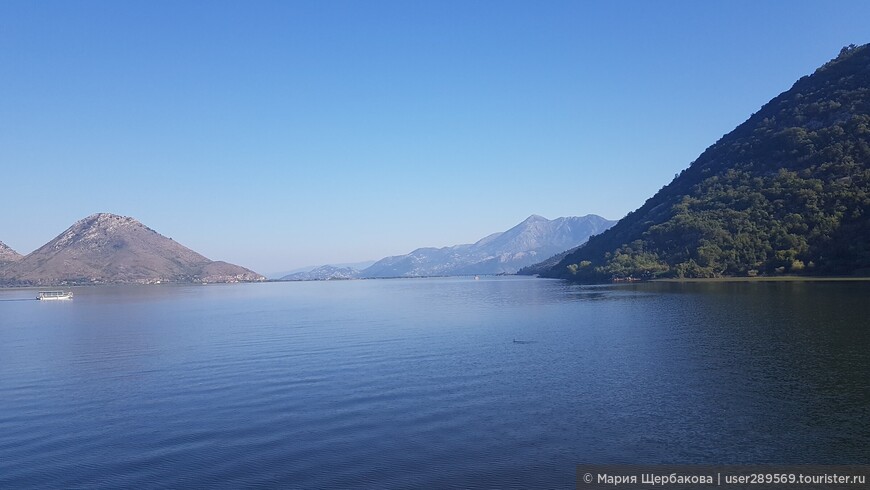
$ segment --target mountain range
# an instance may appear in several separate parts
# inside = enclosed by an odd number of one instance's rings
[[[358,277],[367,278],[439,276],[487,274],[512,274],[523,267],[555,254],[577,246],[593,235],[604,231],[615,223],[596,215],[577,217],[564,217],[551,220],[533,214],[522,222],[506,231],[489,235],[472,244],[465,244],[439,248],[419,248],[407,254],[381,259],[359,273]]]
[[[801,79],[707,149],[694,162],[635,211],[552,266],[538,266],[522,271],[592,283],[623,278],[746,276],[787,274],[806,275],[870,275],[870,76],[870,45],[845,47],[836,58]]]
[[[745,276],[789,274],[806,275],[870,275],[870,53],[870,45],[852,46],[810,75],[805,76],[703,152],[693,163],[642,205],[617,223],[592,215],[548,220],[535,214],[509,230],[489,235],[474,243],[440,248],[420,248],[405,255],[383,258],[362,271],[326,266],[306,273],[309,278],[402,277],[512,273],[518,270],[587,283],[627,278]],[[110,214],[95,214],[78,222],[44,246],[23,257],[0,242],[0,285],[34,285],[173,282],[228,282],[265,280],[258,274],[238,266],[209,259],[161,235],[133,219]]]
[[[584,242],[592,235],[603,232],[616,222],[594,215],[575,217],[563,217],[552,220],[533,214],[522,222],[508,230],[489,235],[472,244],[465,244],[438,248],[430,247],[416,249],[408,254],[384,258],[361,270],[355,268],[327,265],[283,276],[281,280],[319,280],[440,276],[493,274],[514,274],[521,268],[536,263],[541,259],[576,247]]]
[[[0,268],[0,284],[20,286],[65,285],[119,283],[194,283],[261,281],[264,277],[248,269],[221,261],[213,261],[152,230],[133,218],[101,213],[84,218],[32,253],[22,257],[4,245],[0,250]]]

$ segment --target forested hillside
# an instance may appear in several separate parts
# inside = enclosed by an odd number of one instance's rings
[[[870,45],[845,47],[838,56],[762,107],[758,112],[706,150],[691,165],[644,204],[606,232],[592,238],[586,244],[543,275],[592,282],[625,277],[712,277],[734,275],[814,274],[837,275],[870,274],[870,62]]]

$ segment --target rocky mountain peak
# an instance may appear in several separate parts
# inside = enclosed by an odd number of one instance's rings
[[[22,256],[4,243],[0,241],[0,264],[18,261],[22,258]]]
[[[48,244],[55,250],[60,250],[71,247],[84,248],[97,248],[110,245],[116,248],[124,244],[127,239],[140,234],[149,234],[160,235],[133,218],[107,213],[97,213],[80,220],[75,223],[64,232]]]
[[[26,257],[13,263],[9,263],[0,270],[0,283],[19,285],[183,282],[227,282],[264,280],[262,276],[244,268],[223,262],[216,262],[154,231],[133,218],[109,213],[98,213],[79,220],[58,236]]]
[[[520,223],[523,224],[529,224],[539,222],[547,222],[551,221],[546,218],[536,214],[532,214],[522,222]]]

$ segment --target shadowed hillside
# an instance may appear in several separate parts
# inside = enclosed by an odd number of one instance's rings
[[[689,167],[640,207],[607,231],[595,237],[542,275],[592,282],[632,276],[638,278],[673,277],[711,277],[735,275],[818,274],[837,275],[870,274],[870,52],[869,45],[844,47],[839,56],[794,84],[792,88],[773,99],[749,119],[703,152]]]

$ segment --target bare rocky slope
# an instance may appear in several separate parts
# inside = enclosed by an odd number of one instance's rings
[[[6,264],[18,261],[22,258],[22,256],[4,243],[0,241],[0,267]]]
[[[103,213],[90,216],[77,222],[58,236],[32,253],[0,266],[0,284],[21,286],[34,285],[59,285],[125,283],[197,283],[262,281],[264,277],[248,269],[221,261],[213,261],[154,231],[133,218]]]

